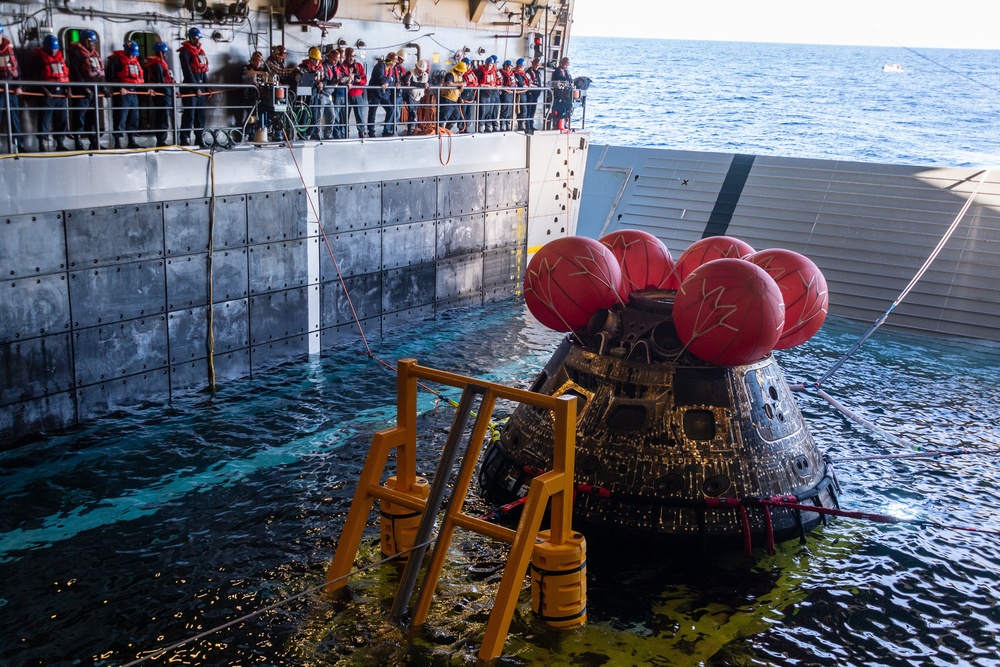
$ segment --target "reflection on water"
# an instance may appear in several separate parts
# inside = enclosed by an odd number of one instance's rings
[[[163,408],[149,408],[0,452],[0,582],[0,664],[13,666],[64,663],[119,665],[275,602],[323,581],[372,433],[394,423],[394,377],[354,348],[224,388],[215,396],[200,393]],[[501,665],[852,664],[995,664],[1000,627],[1000,538],[978,533],[839,520],[813,533],[805,546],[786,542],[774,556],[723,555],[692,564],[682,554],[627,550],[589,535],[588,626],[569,633],[551,633],[534,620],[523,595]],[[997,465],[1000,351],[974,344],[880,332],[826,384],[828,391],[903,439],[923,447],[965,447],[990,454],[923,460],[844,462],[838,466],[845,508],[1000,530],[1000,469]],[[154,662],[198,665],[473,664],[505,557],[505,547],[459,532],[427,625],[420,630],[398,629],[387,620],[397,572],[389,565],[360,575],[340,600],[310,596],[212,635]],[[411,355],[423,364],[526,387],[554,348],[559,336],[540,327],[514,302],[452,312],[372,341],[377,355],[391,362]],[[893,453],[900,448],[859,430],[814,396],[801,395],[803,411],[821,448],[838,457]],[[779,355],[789,381],[819,377],[862,333],[858,325],[831,320],[812,342]],[[428,394],[421,399],[421,473],[432,473],[452,413]],[[379,560],[374,516],[358,564]],[[472,498],[469,513],[489,510]]]

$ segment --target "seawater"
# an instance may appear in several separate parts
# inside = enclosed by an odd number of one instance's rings
[[[0,665],[120,665],[323,582],[372,434],[395,423],[394,374],[367,357],[358,341],[342,351],[173,402],[108,418],[69,433],[40,438],[0,453]],[[982,533],[841,519],[813,532],[805,545],[785,543],[773,557],[759,548],[749,560],[737,553],[693,564],[670,552],[623,553],[591,536],[588,626],[569,633],[549,632],[533,619],[522,596],[502,665],[837,664],[841,665],[996,664],[1000,625],[1000,538]],[[1000,352],[993,346],[879,331],[825,386],[833,395],[911,444],[900,448],[852,424],[815,396],[802,395],[801,406],[820,447],[834,457],[908,453],[914,448],[967,448],[973,453],[934,460],[880,460],[837,464],[845,508],[1000,531],[1000,469],[997,465]],[[331,601],[314,594],[195,642],[151,664],[230,665],[473,665],[506,549],[460,530],[428,624],[418,632],[403,631],[387,621],[398,570],[386,565],[353,579],[347,600]],[[536,323],[518,300],[453,311],[370,339],[375,355],[388,361],[411,356],[423,364],[516,386],[528,386],[561,337]],[[832,318],[812,341],[778,355],[789,381],[817,378],[859,337],[863,326]],[[420,473],[431,476],[453,412],[427,392],[420,398]],[[358,564],[378,561],[376,520],[373,516]],[[484,514],[490,509],[474,498],[466,511]]]
[[[336,544],[372,434],[395,423],[394,375],[365,355],[360,341],[305,364],[296,364],[157,407],[132,410],[71,431],[19,443],[0,455],[0,665],[121,665],[320,584]],[[898,446],[851,423],[812,393],[799,396],[803,412],[820,447],[834,457],[873,456],[965,447],[970,453],[931,460],[871,460],[836,464],[844,508],[945,525],[881,524],[842,518],[769,554],[721,555],[694,564],[673,552],[623,552],[590,536],[588,626],[568,633],[549,632],[533,619],[522,596],[501,665],[996,665],[1000,633],[1000,537],[957,527],[1000,530],[1000,426],[998,422],[1000,351],[993,345],[903,334],[880,330],[824,385],[831,394],[907,443]],[[597,142],[836,159],[960,166],[987,164],[1000,152],[997,122],[998,52],[932,51],[926,60],[892,49],[580,39],[573,41],[573,74],[595,78],[588,97],[588,126]],[[346,600],[310,595],[151,660],[149,664],[313,666],[474,664],[506,549],[460,531],[425,628],[414,632],[387,622],[397,571],[386,565],[353,578]],[[454,311],[371,337],[373,352],[390,363],[412,356],[422,364],[516,386],[528,386],[561,337],[536,323],[517,300]],[[831,317],[814,340],[777,356],[790,382],[817,378],[859,338],[865,326]],[[421,473],[431,476],[453,412],[426,393],[420,399]],[[379,560],[375,516],[357,563]],[[901,62],[903,74],[881,73],[884,62]],[[468,511],[490,511],[473,497]]]
[[[570,42],[571,74],[593,79],[587,94],[586,125],[594,142],[604,144],[869,162],[954,167],[999,166],[1000,154],[1000,51],[815,45],[576,37]],[[900,63],[902,72],[882,72],[883,64]]]

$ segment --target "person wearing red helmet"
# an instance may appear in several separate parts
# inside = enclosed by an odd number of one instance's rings
[[[81,32],[80,40],[72,44],[69,49],[70,80],[88,85],[78,86],[74,90],[76,97],[73,102],[75,110],[73,119],[76,129],[79,133],[76,140],[76,149],[85,151],[84,137],[89,137],[91,148],[96,149],[100,148],[99,135],[97,131],[97,116],[99,103],[98,84],[105,82],[105,71],[98,44],[97,34],[91,29]]]
[[[57,150],[68,150],[63,144],[69,127],[68,92],[69,71],[58,39],[53,35],[47,35],[43,40],[41,47],[36,50],[36,56],[39,60],[40,68],[39,79],[48,83],[42,89],[44,98],[39,125],[38,141],[40,150],[44,150],[46,142],[52,139],[53,127],[57,135]]]
[[[107,67],[107,77],[110,82],[121,83],[121,87],[114,91],[113,116],[113,147],[117,147],[121,138],[127,138],[127,148],[141,148],[136,141],[136,133],[138,129],[138,100],[135,86],[144,83],[144,74],[138,58],[139,48],[136,42],[130,40],[125,42],[122,49],[116,51],[109,57]]]

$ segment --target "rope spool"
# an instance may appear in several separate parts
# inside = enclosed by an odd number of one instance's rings
[[[538,532],[538,541],[535,545],[531,561],[531,610],[550,627],[564,629],[580,627],[586,623],[586,541],[580,533],[573,533],[565,543],[556,545],[549,541],[551,531]]]
[[[382,499],[380,503],[380,537],[381,551],[387,558],[409,550],[414,546],[422,514]],[[429,497],[430,486],[426,478],[418,477],[415,484],[408,489],[396,489],[397,478],[393,476],[386,481],[385,487],[425,500]],[[405,555],[401,560],[406,560]]]

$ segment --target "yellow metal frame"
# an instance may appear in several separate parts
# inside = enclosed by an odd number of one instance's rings
[[[449,505],[444,517],[413,619],[413,625],[421,625],[425,620],[456,526],[512,544],[479,654],[480,659],[490,660],[501,654],[545,511],[551,500],[549,543],[559,545],[571,539],[577,400],[575,396],[553,397],[420,366],[412,358],[398,361],[397,398],[397,426],[375,433],[342,534],[327,576],[328,592],[342,588],[355,560],[375,499],[385,500],[418,512],[424,512],[427,503],[416,495],[417,390],[420,379],[469,390],[472,386],[483,393],[479,408],[480,415],[491,415],[497,398],[528,404],[551,411],[554,419],[554,468],[532,480],[521,518],[516,531],[461,513],[488,424],[488,419],[478,419],[467,448]],[[380,483],[392,450],[396,451],[396,489],[390,489]],[[448,481],[435,479],[434,485]]]

